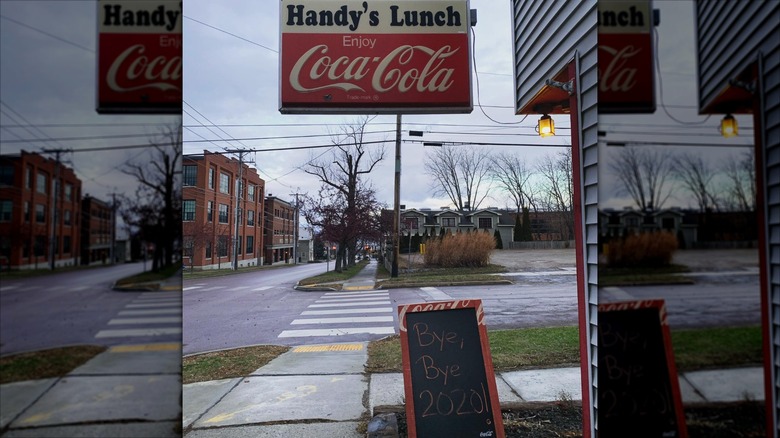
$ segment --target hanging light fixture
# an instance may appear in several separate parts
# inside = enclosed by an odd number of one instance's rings
[[[554,136],[555,134],[554,122],[550,115],[544,114],[539,120],[537,128],[537,131],[541,137],[545,137]]]
[[[738,127],[736,119],[730,114],[728,114],[721,120],[720,129],[721,135],[725,138],[733,137],[738,135]]]

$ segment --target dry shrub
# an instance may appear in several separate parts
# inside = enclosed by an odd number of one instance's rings
[[[462,233],[448,234],[439,239],[432,239],[428,242],[424,259],[425,265],[431,267],[481,267],[489,265],[490,255],[494,248],[496,243],[494,238],[491,234],[482,232],[473,232],[471,233]]]
[[[608,262],[610,266],[619,266],[623,267],[636,266],[648,266],[653,267],[664,266],[668,266],[671,262],[674,252],[678,247],[677,239],[672,233],[663,231],[638,234],[634,235],[630,235],[622,239],[616,239],[610,242],[608,256]]]

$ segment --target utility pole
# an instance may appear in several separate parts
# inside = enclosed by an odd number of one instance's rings
[[[297,264],[297,260],[298,234],[299,207],[299,196],[302,193],[291,193],[290,196],[295,196],[295,206],[294,231],[293,235],[294,237],[293,256],[294,264]]]
[[[55,252],[57,248],[56,242],[57,236],[56,230],[57,220],[57,206],[59,186],[60,170],[60,154],[69,150],[65,149],[44,149],[43,153],[54,153],[56,158],[55,167],[55,172],[51,186],[52,195],[51,200],[51,213],[50,218],[51,222],[49,247],[50,267],[51,270],[55,270],[56,264],[56,256]]]
[[[232,270],[238,270],[238,257],[239,229],[240,195],[240,192],[243,175],[243,155],[252,151],[244,149],[226,150],[227,153],[236,153],[239,155],[238,172],[238,178],[236,179],[235,190],[235,204],[234,224],[235,222],[234,231],[234,235],[231,239],[233,243],[233,255]]]
[[[112,266],[116,262],[114,248],[116,243],[115,239],[116,217],[117,204],[116,197],[116,193],[111,193],[112,197],[112,207],[111,222],[110,245],[110,258]]]
[[[393,236],[393,253],[391,269],[391,277],[395,278],[398,277],[398,264],[400,240],[399,232],[400,224],[400,192],[401,170],[401,127],[402,115],[397,113],[396,126],[395,159],[394,203]]]

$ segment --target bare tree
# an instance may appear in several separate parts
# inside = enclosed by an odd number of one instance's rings
[[[425,169],[433,179],[434,196],[447,196],[458,210],[473,209],[478,209],[487,196],[489,189],[489,178],[490,160],[488,154],[471,148],[444,146],[437,149],[426,158]]]
[[[319,178],[323,186],[319,197],[315,200],[308,198],[308,203],[304,204],[304,215],[310,224],[317,225],[317,206],[328,210],[326,216],[330,218],[337,216],[343,221],[341,229],[345,231],[337,236],[330,236],[339,243],[335,269],[339,271],[345,266],[354,264],[354,256],[357,252],[357,238],[356,233],[362,226],[363,217],[366,213],[365,209],[369,207],[366,202],[367,198],[373,199],[373,191],[361,177],[370,173],[384,157],[384,146],[370,149],[364,143],[365,130],[371,119],[364,117],[352,124],[342,125],[339,133],[332,135],[334,148],[328,159],[313,159],[305,166],[304,171]]]
[[[731,209],[741,211],[754,211],[756,204],[756,185],[755,162],[755,151],[751,148],[739,156],[735,156],[727,160],[725,165],[723,171],[727,179],[727,202]]]
[[[122,213],[125,223],[140,230],[146,242],[154,242],[155,246],[152,270],[156,271],[174,263],[174,252],[181,243],[181,180],[182,132],[180,126],[166,128],[156,140],[151,142],[150,155],[145,156],[143,161],[126,163],[122,172],[135,177],[139,184],[134,197],[123,196],[122,204],[124,207]]]
[[[537,165],[537,170],[542,179],[540,186],[542,203],[544,210],[559,212],[562,214],[561,229],[561,236],[565,241],[573,237],[574,230],[573,192],[572,153],[571,148],[567,148],[565,151],[544,156]]]
[[[183,233],[182,240],[182,248],[183,256],[189,257],[190,261],[190,268],[194,269],[194,260],[196,255],[199,251],[205,249],[210,243],[213,249],[213,224],[203,223],[198,225],[195,221],[182,222],[182,229]]]
[[[699,209],[703,212],[710,211],[718,208],[718,203],[713,186],[713,179],[716,174],[715,169],[706,162],[700,155],[686,154],[682,154],[676,158],[672,165],[672,172],[682,183],[685,188],[693,195],[697,202]]]
[[[536,210],[536,196],[534,188],[530,181],[534,171],[528,167],[523,159],[518,154],[502,153],[490,157],[490,174],[493,180],[497,182],[498,186],[509,195],[513,202],[516,209],[517,213],[521,213],[524,208],[534,207]]]
[[[673,189],[667,186],[666,181],[672,171],[670,156],[661,152],[639,148],[627,147],[621,149],[613,161],[609,163],[609,167],[623,185],[616,188],[619,194],[629,194],[639,210],[656,210],[661,208],[671,195]]]

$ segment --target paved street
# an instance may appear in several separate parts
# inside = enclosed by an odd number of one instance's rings
[[[0,290],[0,355],[77,344],[114,345],[132,343],[163,342],[181,342],[181,298],[179,292],[120,292],[112,290],[113,281],[144,271],[143,263],[134,263],[62,273],[56,273],[36,278],[28,278],[21,280],[3,280]]]

